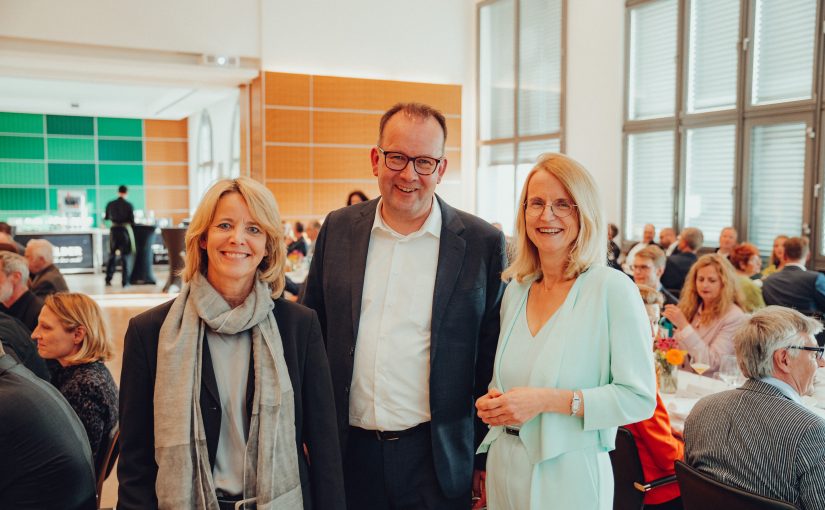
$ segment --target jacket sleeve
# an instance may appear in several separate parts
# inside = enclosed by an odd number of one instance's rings
[[[311,326],[308,331],[306,358],[303,370],[303,406],[305,415],[303,422],[303,435],[309,456],[310,480],[314,508],[337,510],[345,509],[345,499],[341,453],[338,440],[337,422],[330,371],[319,323],[314,312]]]
[[[321,331],[325,342],[327,331],[323,284],[324,278],[323,274],[324,270],[324,265],[325,243],[327,232],[327,228],[331,220],[329,218],[324,223],[315,242],[315,246],[309,272],[305,281],[300,301],[305,306],[315,311],[319,322]]]
[[[703,355],[708,361],[710,373],[718,370],[723,356],[734,354],[733,334],[740,326],[745,317],[741,314],[725,316],[719,319],[722,323],[714,335],[703,338],[691,325],[678,332],[673,336],[693,355]]]
[[[118,464],[118,510],[134,510],[156,509],[158,505],[155,490],[157,467],[154,457],[153,393],[154,389],[154,378],[150,369],[152,362],[148,359],[141,333],[144,333],[133,318],[129,323],[124,342],[123,365],[120,384],[120,458]]]
[[[804,509],[820,509],[825,508],[825,441],[825,425],[821,420],[817,420],[815,424],[803,433],[800,439],[795,461],[795,470],[797,471],[800,494],[800,500]]]
[[[650,453],[649,457],[660,471],[668,470],[673,471],[675,461],[684,458],[684,444],[673,436],[669,417],[663,402],[657,392],[657,407],[652,418],[627,426],[633,435],[639,449],[644,449]],[[646,468],[646,479],[651,480]],[[647,467],[643,461],[643,469]]]

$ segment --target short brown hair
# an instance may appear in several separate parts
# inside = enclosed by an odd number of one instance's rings
[[[61,292],[46,296],[44,305],[55,314],[63,327],[67,331],[72,331],[82,326],[86,330],[86,334],[81,344],[78,352],[66,358],[68,364],[75,365],[110,359],[114,353],[114,347],[104,323],[101,310],[96,302],[90,297],[81,293]]]
[[[384,129],[389,120],[396,114],[400,112],[412,118],[424,120],[430,118],[434,118],[442,128],[443,136],[443,140],[442,149],[446,145],[447,133],[447,128],[445,116],[438,110],[431,106],[421,103],[412,102],[408,103],[397,103],[384,113],[380,120],[379,131],[378,145],[382,145]]]
[[[651,305],[658,304],[660,307],[664,305],[664,299],[661,293],[657,290],[650,286],[642,284],[637,284],[642,300],[645,305]]]
[[[656,245],[651,244],[636,253],[635,257],[642,257],[651,260],[657,269],[661,269],[665,267],[667,260],[664,251]]]
[[[689,227],[681,231],[680,237],[692,251],[695,251],[702,247],[703,243],[703,234],[701,230],[697,228],[693,227]]]
[[[784,244],[784,249],[785,259],[794,261],[806,259],[809,252],[809,241],[807,237],[789,237]]]
[[[742,243],[734,247],[728,258],[735,268],[740,270],[744,270],[747,264],[753,256],[759,256],[759,252],[757,247],[750,243]]]

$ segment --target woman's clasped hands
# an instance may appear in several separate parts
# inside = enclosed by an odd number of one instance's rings
[[[515,387],[504,393],[495,388],[491,388],[488,392],[476,401],[476,407],[478,411],[478,415],[484,423],[493,426],[520,425],[528,421],[540,413],[546,411],[548,400],[552,398],[554,390],[549,388]]]

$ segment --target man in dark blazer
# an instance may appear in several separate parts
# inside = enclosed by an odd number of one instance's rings
[[[48,240],[42,239],[33,239],[28,242],[25,251],[25,256],[27,260],[30,272],[30,283],[29,287],[32,293],[40,297],[44,297],[57,292],[66,292],[69,290],[65,280],[59,269],[53,262],[53,246]]]
[[[766,305],[777,305],[793,308],[807,315],[822,315],[825,311],[825,275],[816,271],[807,271],[805,265],[809,252],[807,238],[793,237],[786,240],[783,258],[785,266],[782,270],[772,274],[764,280],[762,290]]]
[[[0,344],[0,509],[33,510],[58,508],[69,510],[93,510],[97,508],[95,495],[96,483],[90,448],[84,427],[68,403],[55,387],[37,377],[4,351]]]
[[[30,331],[34,331],[37,325],[40,312],[43,306],[43,299],[34,295],[29,289],[29,271],[27,261],[23,256],[0,250],[0,311],[16,318],[22,322]]]
[[[382,197],[334,211],[326,219],[316,242],[303,303],[317,311],[325,337],[331,369],[343,452],[348,507],[355,509],[424,508],[469,509],[471,489],[482,479],[483,459],[474,459],[474,452],[487,430],[475,416],[474,400],[486,392],[491,376],[499,328],[499,310],[503,287],[500,276],[505,260],[505,237],[487,222],[449,206],[433,192],[445,171],[446,121],[441,113],[427,106],[413,103],[393,106],[380,120],[378,147],[371,150],[371,162]]]
[[[684,284],[684,281],[691,267],[696,261],[698,257],[696,252],[702,247],[703,241],[703,233],[699,228],[689,227],[683,230],[680,235],[678,247],[679,252],[674,254],[667,258],[666,266],[661,278],[661,284],[672,293],[678,296]]]
[[[715,479],[748,492],[789,502],[798,508],[825,509],[825,420],[804,406],[801,397],[813,391],[813,381],[817,368],[825,367],[821,347],[817,347],[812,336],[823,328],[820,324],[794,310],[782,307],[768,306],[752,315],[734,337],[738,362],[747,380],[740,388],[710,395],[700,400],[685,420],[685,462]],[[789,330],[798,334],[789,338]]]
[[[7,354],[14,358],[40,378],[46,381],[50,381],[50,375],[45,362],[39,355],[36,342],[31,339],[31,331],[26,328],[24,324],[17,319],[7,314],[0,312],[0,340]]]
[[[657,290],[662,296],[664,304],[678,305],[678,299],[662,285],[660,279],[664,271],[666,263],[666,257],[662,249],[655,245],[649,245],[637,253],[634,260],[633,271],[633,276],[634,282],[638,285],[646,285]]]

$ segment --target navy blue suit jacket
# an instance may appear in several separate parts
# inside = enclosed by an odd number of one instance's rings
[[[807,271],[795,266],[787,266],[780,271],[772,274],[765,279],[762,289],[762,294],[767,305],[778,305],[793,308],[805,314],[820,313],[825,313],[825,275],[817,271]]]
[[[436,196],[442,215],[442,225],[432,310],[430,360],[430,402],[432,439],[436,474],[442,489],[448,497],[457,497],[470,491],[474,462],[474,452],[488,430],[476,417],[474,401],[486,392],[491,379],[499,331],[499,310],[504,286],[500,278],[506,257],[504,236],[487,222],[451,207]],[[318,237],[302,303],[317,311],[325,338],[333,382],[342,448],[346,451],[346,441],[349,428],[349,388],[352,380],[355,346],[359,324],[367,255],[378,198],[331,212],[325,221]]]

